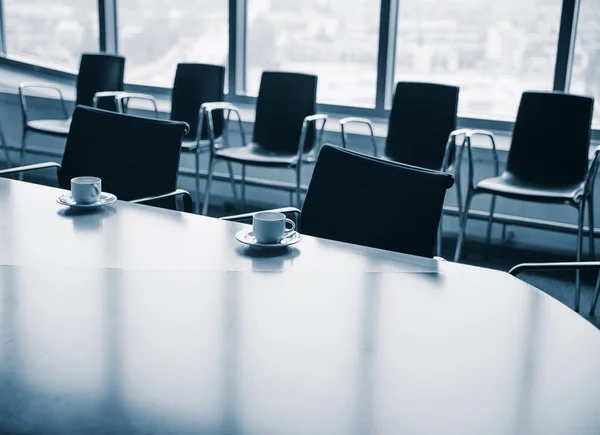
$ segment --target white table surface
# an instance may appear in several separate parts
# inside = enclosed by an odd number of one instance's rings
[[[98,214],[70,216],[54,200],[59,190],[0,178],[0,433],[62,433],[367,434],[596,434],[600,432],[600,332],[567,307],[533,287],[502,272],[364,248],[307,237],[296,247],[274,258],[251,254],[233,238],[242,225],[120,202]]]

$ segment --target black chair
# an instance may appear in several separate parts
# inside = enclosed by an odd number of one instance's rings
[[[208,139],[208,125],[205,120],[201,128],[200,118],[200,107],[205,103],[224,102],[224,92],[225,67],[217,65],[194,63],[178,63],[171,95],[171,107],[170,120],[187,122],[191,129],[182,142],[182,152],[195,153],[196,213],[199,212],[200,196],[200,153],[209,151],[210,143]],[[153,95],[127,92],[105,92],[97,95],[99,97],[113,97],[117,108],[122,113],[126,113],[129,100],[147,100],[152,104],[155,115],[158,119],[158,104]],[[230,112],[227,113],[227,119],[224,118],[224,111],[218,111],[212,114],[212,119],[217,146],[221,146],[222,142],[227,139],[223,136]],[[237,199],[237,193],[232,178],[232,191]],[[230,164],[229,168],[230,176],[233,172]]]
[[[320,152],[301,212],[295,208],[277,209],[285,213],[298,212],[298,228],[303,234],[376,248],[432,258],[446,190],[453,186],[453,178],[451,174],[375,158],[326,144]],[[224,218],[228,220],[244,220],[251,217],[253,213]]]
[[[46,83],[22,83],[19,87],[19,92],[23,121],[23,129],[21,151],[21,165],[23,162],[26,151],[26,142],[28,133],[33,132],[60,137],[66,137],[69,132],[71,121],[62,92],[59,87]],[[116,56],[101,54],[82,54],[76,86],[76,105],[94,106],[94,94],[104,91],[123,91],[125,58]],[[33,96],[28,91],[34,89],[44,89],[56,92],[60,100],[63,119],[30,119],[27,103],[27,96]]]
[[[439,84],[411,82],[398,82],[396,87],[388,124],[389,128],[385,143],[384,158],[403,163],[436,170],[441,170],[450,135],[456,130],[459,87]],[[365,124],[369,129],[375,157],[378,153],[371,121],[365,118],[348,117],[340,120],[343,146],[345,149],[348,143],[347,126],[352,123],[358,123]]]
[[[89,175],[100,177],[105,190],[116,195],[121,200],[150,204],[165,208],[176,209],[176,197],[183,196],[185,211],[192,212],[192,202],[190,194],[177,188],[177,176],[182,138],[189,131],[186,123],[131,116],[83,106],[76,106],[61,165],[51,162],[4,170],[0,170],[0,176],[38,169],[53,167],[58,167],[58,186],[63,189],[70,189],[70,181],[73,177]]]
[[[487,131],[474,130],[467,133],[464,143],[468,158],[469,182],[464,208],[461,213],[459,233],[454,261],[460,261],[470,206],[474,195],[483,193],[492,195],[485,243],[490,243],[496,196],[534,202],[569,205],[578,209],[577,261],[581,261],[585,207],[589,202],[589,219],[590,227],[589,240],[590,256],[594,258],[593,215],[593,195],[594,181],[598,168],[600,153],[598,149],[591,167],[588,157],[594,98],[551,92],[525,92],[522,96],[514,128],[505,171],[500,176],[497,152],[493,134]],[[474,166],[471,147],[472,137],[482,134],[491,139],[494,161],[495,177],[485,179],[477,183],[474,182]],[[580,285],[577,271],[576,286],[575,311],[579,308]]]
[[[224,111],[235,112],[240,120],[239,110],[235,106],[225,103],[203,104],[203,113],[209,121],[210,158],[203,210],[203,214],[207,213],[209,204],[212,175],[215,163],[219,160],[242,164],[241,202],[243,208],[245,201],[245,173],[246,165],[288,168],[294,169],[296,173],[296,202],[299,207],[301,200],[301,171],[302,163],[313,162],[316,154],[315,145],[320,144],[327,116],[316,113],[317,76],[312,75],[283,72],[263,72],[256,105],[256,111],[252,141],[247,144],[241,122],[240,127],[243,147],[217,147],[216,142],[217,130],[212,121],[212,116],[215,111]],[[317,138],[316,124],[319,119],[322,124]]]
[[[572,270],[578,271],[585,270],[590,270],[600,272],[600,262],[596,261],[584,261],[580,262],[561,262],[539,263],[525,263],[514,266],[508,273],[516,277],[522,272],[535,271],[549,271]],[[595,285],[595,292],[590,309],[589,314],[594,317],[600,293],[600,274]]]
[[[383,158],[420,167],[449,172],[453,172],[458,137],[464,137],[467,129],[456,130],[459,87],[440,84],[413,82],[397,82],[390,114]],[[379,156],[372,123],[368,118],[348,117],[340,121],[343,148],[347,147],[349,142],[347,131],[348,125],[355,123],[366,125],[369,131],[374,156]],[[458,209],[462,209],[462,203],[460,179],[458,173],[456,179]],[[442,226],[440,222],[440,231],[438,239],[438,255],[440,255],[442,246]]]

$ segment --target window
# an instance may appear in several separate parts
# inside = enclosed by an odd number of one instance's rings
[[[118,8],[119,52],[126,57],[125,81],[130,82],[157,86],[172,87],[176,66],[180,62],[194,62],[227,65],[228,43],[228,0],[119,0]]]
[[[594,96],[596,100],[594,110],[593,126],[600,129],[600,3],[596,0],[582,0],[580,4],[579,18],[575,48],[575,55],[573,61],[572,74],[570,92],[578,94],[590,95]]]
[[[61,66],[77,67],[82,52],[97,52],[99,48],[98,13],[98,0],[3,0],[4,21],[5,25],[6,49],[10,56],[40,59]]]
[[[461,116],[511,120],[515,119],[521,94],[524,90],[552,90],[553,82],[562,0],[401,0],[399,4],[395,79],[434,82],[460,86],[459,112]]]
[[[380,3],[370,0],[247,0],[247,54],[246,89],[249,94],[257,95],[262,70],[276,70],[316,74],[319,78],[318,97],[320,102],[350,105],[375,106]]]

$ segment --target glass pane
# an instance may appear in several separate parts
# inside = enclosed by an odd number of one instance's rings
[[[6,46],[8,54],[15,57],[34,58],[62,66],[78,67],[80,58],[82,52],[98,52],[99,48],[98,13],[98,0],[3,0]]]
[[[526,90],[552,90],[562,1],[554,0],[401,0],[399,8],[395,80],[435,82],[460,86],[459,115],[467,117],[472,117],[514,120],[522,92]]]
[[[593,124],[594,128],[600,128],[600,2],[597,0],[581,0],[574,57],[573,62],[570,92],[578,94],[592,95],[596,99],[594,111]]]
[[[380,2],[371,0],[247,0],[247,92],[256,96],[259,87],[262,70],[276,70],[309,73],[319,75],[318,98],[320,102],[350,105],[374,106],[376,90],[379,15]]]
[[[118,5],[119,37],[119,52],[127,58],[125,73],[126,82],[167,87],[172,87],[177,62],[195,62],[222,65],[227,65],[228,47],[228,0],[119,0]]]

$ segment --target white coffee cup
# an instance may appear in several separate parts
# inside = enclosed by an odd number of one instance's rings
[[[81,177],[76,177],[71,179],[71,194],[75,202],[79,204],[92,204],[97,200],[101,192],[101,178],[90,176],[83,176]]]
[[[253,215],[253,233],[258,243],[265,244],[274,244],[280,242],[283,238],[288,236],[295,231],[295,225],[293,221],[289,219],[287,219],[283,213],[275,212],[259,212]],[[291,225],[291,228],[286,228],[287,223]]]

